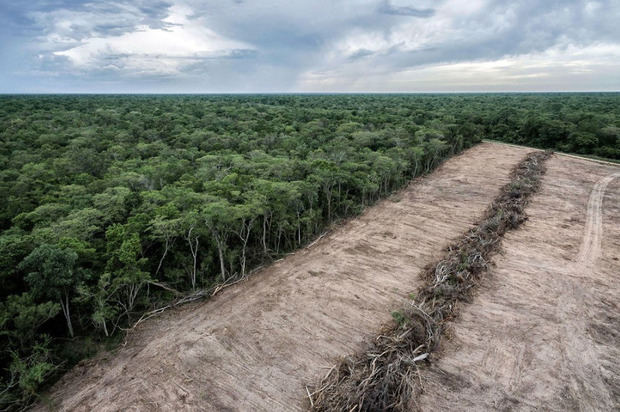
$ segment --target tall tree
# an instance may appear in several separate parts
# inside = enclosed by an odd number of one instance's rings
[[[80,270],[75,267],[78,257],[77,253],[69,249],[64,249],[55,245],[43,244],[32,251],[20,265],[20,269],[28,271],[25,278],[34,294],[43,298],[59,302],[66,321],[67,328],[70,336],[74,336],[70,307],[75,290],[80,281]]]

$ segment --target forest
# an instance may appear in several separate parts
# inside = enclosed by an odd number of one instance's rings
[[[2,409],[20,409],[36,400],[39,394],[73,364],[103,349],[113,347],[141,314],[192,293],[241,278],[257,268],[311,242],[331,224],[360,213],[366,207],[402,187],[413,178],[430,172],[446,159],[485,138],[620,161],[620,93],[564,94],[216,95],[0,95],[0,405]]]

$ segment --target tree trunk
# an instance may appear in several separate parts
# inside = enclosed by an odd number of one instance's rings
[[[298,209],[297,212],[297,246],[299,247],[301,244],[301,226],[300,213]]]
[[[193,259],[193,266],[190,280],[192,286],[192,290],[195,290],[196,285],[197,269],[197,256],[198,252],[199,240],[197,236],[193,239],[195,244],[192,243],[191,235],[188,235],[188,241]]]
[[[331,190],[330,190],[326,192],[327,203],[328,213],[328,223],[331,223]]]
[[[195,252],[193,258],[193,267],[192,286],[192,290],[195,290],[196,285],[197,269],[197,256],[199,241],[197,237],[195,240]]]
[[[192,286],[192,290],[195,290],[197,273],[197,256],[198,252],[199,240],[198,236],[192,237],[192,232],[194,228],[193,226],[188,229],[188,231],[186,239],[189,245],[190,250],[193,260],[192,272],[190,274],[190,281]]]
[[[277,239],[276,248],[276,252],[278,255],[280,248],[281,233],[282,234],[281,226],[278,226]]]
[[[216,240],[216,244],[218,249],[218,255],[220,263],[220,267],[222,279],[224,282],[226,279],[226,272],[224,259],[223,254],[223,243],[219,236],[217,235],[215,236]]]
[[[164,260],[169,250],[170,246],[170,242],[168,238],[166,238],[165,243],[165,248],[164,252],[161,257],[156,271],[155,276],[158,274],[162,266]]]
[[[251,233],[251,229],[254,219],[255,218],[250,219],[242,221],[242,225],[238,234],[239,237],[242,242],[241,267],[241,276],[245,276],[246,258],[246,253],[247,245]]]
[[[263,230],[262,234],[262,238],[263,254],[266,255],[267,255],[266,235],[266,231],[267,227],[266,222],[267,218],[265,214],[263,217],[263,222],[262,226]]]
[[[62,310],[65,317],[69,333],[71,337],[74,337],[74,333],[70,316],[69,303],[69,299],[68,294],[64,293],[64,301],[62,297],[61,297],[60,301]]]

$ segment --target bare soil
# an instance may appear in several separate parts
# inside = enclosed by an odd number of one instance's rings
[[[547,161],[547,170],[540,193],[534,195],[527,210],[530,219],[520,229],[507,234],[503,242],[503,254],[495,258],[495,265],[473,302],[463,307],[434,363],[421,374],[425,389],[418,405],[422,410],[540,410],[566,411],[620,410],[620,184],[620,168],[564,156],[555,156]]]
[[[85,411],[148,410],[301,410],[308,406],[305,386],[318,381],[341,357],[361,350],[391,319],[390,310],[401,308],[409,292],[415,291],[421,283],[419,275],[424,267],[441,256],[443,247],[472,226],[508,180],[510,171],[530,150],[485,142],[448,161],[431,175],[412,182],[406,189],[370,208],[360,217],[341,226],[315,244],[271,265],[244,282],[227,289],[209,301],[176,309],[143,323],[129,337],[127,345],[113,354],[104,354],[73,369],[52,390],[47,403],[38,405],[39,410],[52,409]]]

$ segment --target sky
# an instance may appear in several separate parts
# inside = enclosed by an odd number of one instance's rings
[[[620,91],[620,0],[245,0],[125,0],[101,1],[57,0],[0,0],[0,93],[213,93],[312,92],[487,92],[510,91]]]

